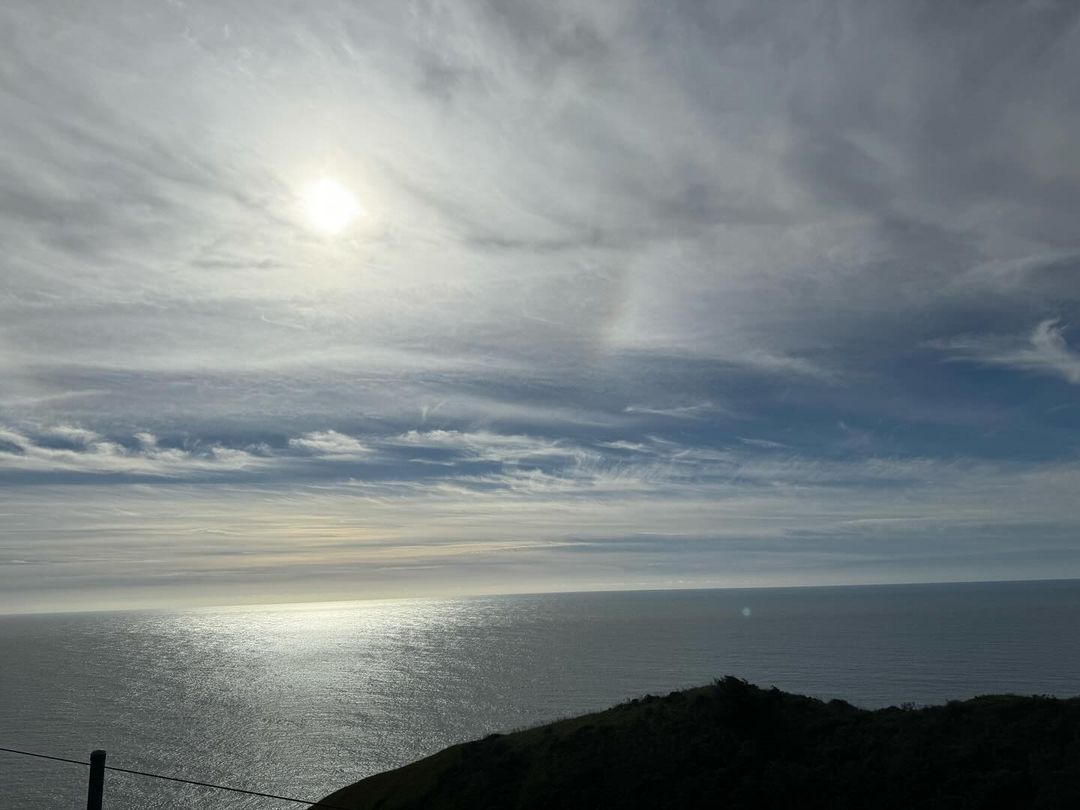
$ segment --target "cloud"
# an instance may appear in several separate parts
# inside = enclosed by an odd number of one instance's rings
[[[68,440],[78,444],[85,445],[96,443],[101,441],[102,437],[93,431],[78,427],[67,425],[58,425],[50,427],[47,431],[45,435]],[[150,434],[139,434],[148,436]]]
[[[1063,213],[1077,200],[1075,182],[1053,167],[1079,124],[1065,113],[1068,90],[1043,78],[1072,74],[1070,14],[1060,9],[929,12],[860,8],[842,25],[828,3],[810,3],[793,15],[722,1],[664,16],[642,2],[595,11],[562,2],[536,13],[519,5],[418,9],[415,16],[391,3],[298,10],[272,1],[258,15],[240,4],[163,6],[139,19],[137,37],[101,18],[74,14],[67,24],[85,34],[52,61],[39,60],[43,10],[29,2],[12,4],[3,113],[14,125],[5,132],[11,200],[0,223],[10,259],[4,268],[7,362],[35,376],[57,362],[106,370],[247,371],[259,391],[274,388],[297,361],[339,372],[351,356],[364,374],[386,357],[403,380],[423,375],[435,354],[459,377],[473,373],[479,360],[517,367],[525,376],[570,372],[610,353],[692,354],[748,373],[823,382],[846,379],[846,367],[875,362],[871,331],[904,332],[904,311],[948,318],[952,280],[981,264],[1067,254],[1071,216],[1030,218],[1044,194],[1060,200]],[[339,242],[312,239],[297,218],[293,199],[313,172],[328,166],[353,185],[378,224]],[[308,105],[335,112],[333,132],[312,125]],[[996,40],[1004,66],[982,69],[986,37]],[[1060,276],[1039,294],[1060,297],[1075,286]],[[988,104],[972,76],[994,85],[997,104]],[[348,377],[339,375],[333,394],[349,395]],[[888,53],[888,71],[868,53]],[[474,375],[478,387],[504,376]],[[1024,61],[1036,49],[1046,62]]]
[[[681,405],[663,406],[629,405],[624,408],[624,412],[630,414],[640,414],[676,418],[703,418],[712,415],[731,413],[723,407],[710,401]]]
[[[450,430],[418,431],[412,429],[387,443],[426,449],[448,450],[472,460],[516,464],[547,459],[578,460],[595,455],[586,449],[565,441],[545,439],[531,436],[502,434],[489,431],[477,431],[465,432]]]
[[[289,439],[289,447],[317,456],[339,458],[363,458],[371,452],[369,448],[353,437],[331,430],[310,432],[298,437]]]
[[[168,478],[191,474],[255,469],[266,464],[268,460],[247,450],[210,445],[192,449],[159,446],[157,437],[145,432],[137,434],[133,444],[123,444],[105,439],[94,432],[69,426],[58,426],[48,429],[36,438],[13,429],[0,427],[0,472],[17,473],[58,473],[130,475]],[[62,448],[43,443],[50,436],[73,440],[77,446]]]
[[[783,443],[772,440],[750,437],[740,437],[737,439],[742,443],[750,446],[771,449],[779,449],[788,448],[789,446]]]
[[[1065,328],[1058,319],[1044,319],[1024,338],[1004,338],[996,336],[964,336],[933,342],[929,345],[951,353],[951,359],[977,363],[983,365],[1004,367],[1032,373],[1057,376],[1073,384],[1080,384],[1080,353],[1071,349],[1065,338]]]
[[[18,476],[72,474],[128,476],[171,479],[215,479],[224,474],[235,473],[244,475],[296,473],[302,465],[323,462],[362,461],[370,458],[372,449],[353,437],[333,430],[313,431],[290,438],[276,450],[263,443],[238,446],[208,441],[163,444],[154,433],[143,431],[130,436],[110,439],[87,429],[60,424],[30,432],[0,426],[0,473],[6,473],[11,480],[22,480]]]

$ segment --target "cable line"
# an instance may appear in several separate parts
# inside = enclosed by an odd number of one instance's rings
[[[64,758],[60,757],[43,754],[10,748],[0,747],[0,752],[4,752],[57,761],[80,765],[89,766],[89,762]]]
[[[309,800],[238,788],[201,781],[187,779],[155,773],[105,765],[104,769],[110,771],[203,787],[276,800],[308,805],[317,808],[325,808],[329,810],[354,810],[338,805],[333,805]],[[26,756],[80,765],[89,766],[89,762],[71,759],[5,747],[0,747],[0,752],[12,753]]]

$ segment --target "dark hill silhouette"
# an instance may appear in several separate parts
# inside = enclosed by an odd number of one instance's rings
[[[895,707],[874,711],[758,687],[729,676],[707,687],[630,701],[605,711],[455,746],[399,769],[373,776],[326,797],[325,802],[361,810],[465,810],[685,808],[796,809],[973,808],[1080,808],[1080,699],[994,695],[923,708]]]

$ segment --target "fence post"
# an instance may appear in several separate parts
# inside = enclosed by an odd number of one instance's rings
[[[93,750],[90,756],[90,769],[86,810],[102,810],[105,769],[106,751],[102,750]]]

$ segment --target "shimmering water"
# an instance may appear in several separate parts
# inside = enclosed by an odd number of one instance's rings
[[[1061,582],[547,595],[160,612],[0,617],[0,746],[25,748],[83,760],[95,746],[109,750],[109,764],[315,799],[360,777],[414,760],[452,743],[607,706],[630,697],[704,683],[728,673],[762,684],[873,707],[908,701],[926,703],[990,692],[1080,694],[1080,581]],[[85,803],[85,768],[0,754],[0,808],[67,810]],[[158,808],[285,808],[298,806],[109,773],[106,806],[111,810]]]

